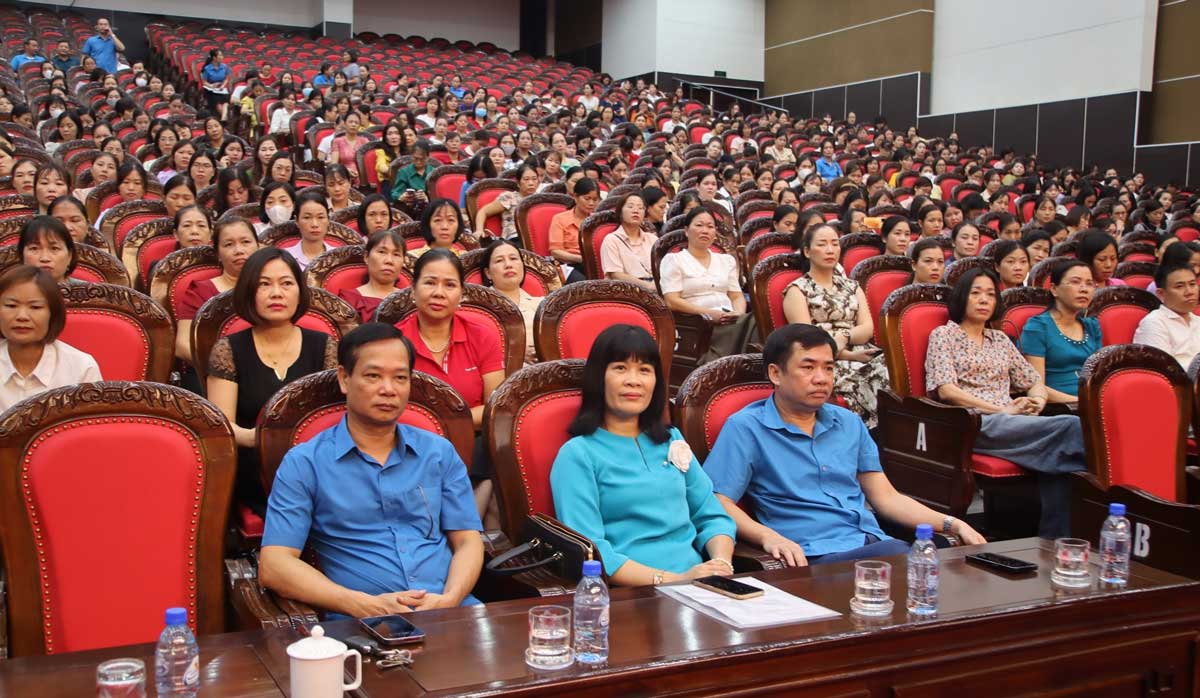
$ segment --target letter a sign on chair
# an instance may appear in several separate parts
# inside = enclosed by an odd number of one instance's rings
[[[924,422],[918,422],[915,450],[923,452],[927,452],[926,425]]]

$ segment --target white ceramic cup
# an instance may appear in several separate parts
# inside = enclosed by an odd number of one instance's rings
[[[309,636],[288,646],[287,651],[290,658],[290,690],[292,698],[341,698],[344,692],[357,689],[361,686],[362,663],[361,655],[357,650],[349,649],[341,641],[325,636],[323,628],[319,625],[312,628]],[[343,684],[345,659],[352,655],[355,660],[354,681],[350,684]]]

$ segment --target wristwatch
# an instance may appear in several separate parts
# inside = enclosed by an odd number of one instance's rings
[[[942,532],[949,535],[952,531],[953,524],[956,519],[951,516],[947,516],[943,519],[942,526]]]
[[[652,581],[652,585],[657,586],[662,584],[664,580],[664,574],[660,571],[656,571],[653,576]]]

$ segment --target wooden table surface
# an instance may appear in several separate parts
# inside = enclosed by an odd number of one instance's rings
[[[1119,643],[1123,662],[1149,666],[1138,677],[1152,671],[1164,681],[1181,672],[1179,691],[1152,695],[1195,695],[1196,645],[1200,638],[1200,583],[1134,564],[1128,588],[1114,591],[1097,588],[1065,594],[1051,586],[1052,542],[1028,539],[942,551],[940,610],[936,619],[910,619],[905,611],[906,583],[903,557],[893,558],[892,595],[897,610],[883,620],[863,621],[849,614],[848,603],[853,591],[853,563],[842,563],[753,575],[784,590],[844,614],[830,620],[744,631],[726,625],[647,588],[612,590],[609,665],[599,668],[572,667],[556,672],[537,672],[524,665],[528,608],[552,600],[530,599],[413,614],[410,618],[428,635],[412,667],[383,671],[366,663],[360,696],[547,695],[600,696],[723,695],[921,696],[952,695],[921,688],[891,692],[896,681],[931,681],[944,674],[946,665],[981,667],[1028,662],[1030,681],[1053,670],[1039,664],[1076,649],[1102,671],[1122,663],[1108,658]],[[288,694],[286,646],[299,636],[288,629],[216,635],[200,639],[204,696],[275,696]],[[140,656],[152,670],[152,644],[71,654],[0,661],[0,696],[91,696],[96,664],[109,657]],[[1039,564],[1036,576],[1004,577],[966,563],[962,558],[980,547]],[[328,635],[342,637],[359,632],[355,620],[324,623]],[[1014,687],[993,695],[986,681],[971,696],[1043,695]],[[1077,695],[1130,695],[1091,690]]]

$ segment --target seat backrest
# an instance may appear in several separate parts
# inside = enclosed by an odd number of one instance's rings
[[[575,201],[567,194],[539,193],[525,198],[517,206],[514,216],[515,223],[524,248],[531,250],[544,257],[550,257],[549,240],[550,222],[554,216],[573,207]]]
[[[100,225],[100,231],[109,242],[113,250],[120,250],[124,239],[138,225],[155,219],[166,218],[167,214],[165,206],[162,201],[148,200],[139,200],[118,203],[109,210]]]
[[[288,221],[280,225],[268,227],[259,236],[260,244],[264,246],[286,247],[300,240],[299,228],[295,221]],[[365,240],[363,236],[345,225],[330,221],[328,232],[325,239],[329,245],[338,246],[365,244]]]
[[[465,282],[462,298],[458,312],[467,314],[493,328],[504,353],[505,375],[511,375],[523,365],[526,345],[524,317],[517,306],[505,296],[494,289]],[[395,325],[417,310],[411,289],[402,289],[392,294],[382,301],[376,312],[375,320]]]
[[[1189,378],[1176,360],[1162,350],[1146,345],[1125,344],[1105,347],[1088,358],[1080,372],[1079,415],[1083,422],[1085,453],[1089,468],[1106,485],[1137,486],[1167,501],[1185,501],[1183,484],[1191,406]]]
[[[66,325],[59,338],[66,343],[93,356],[99,366],[101,375],[108,380],[143,380],[165,383],[169,381],[174,352],[174,327],[170,315],[148,296],[124,286],[101,283],[77,284],[60,284],[67,311]]]
[[[857,282],[864,292],[874,325],[874,341],[879,346],[882,328],[881,310],[886,299],[892,292],[908,283],[912,275],[912,267],[907,257],[895,255],[879,255],[862,261],[854,267],[850,274],[851,278]]]
[[[1147,313],[1158,308],[1161,302],[1155,295],[1145,290],[1129,286],[1118,286],[1097,289],[1086,312],[1087,317],[1098,317],[1105,346],[1131,343],[1138,324]]]
[[[545,296],[562,287],[562,280],[557,265],[551,261],[527,249],[520,249],[519,252],[526,271],[521,287],[533,296]],[[462,254],[460,258],[465,271],[464,281],[469,284],[484,285],[482,270],[486,249],[475,249]]]
[[[982,268],[996,272],[996,263],[990,258],[978,256],[972,257],[965,257],[949,262],[945,269],[944,282],[947,286],[954,287],[959,279],[969,271],[973,269]]]
[[[750,283],[752,288],[752,306],[760,337],[764,343],[772,331],[787,323],[783,310],[783,297],[787,286],[804,274],[803,257],[799,252],[773,256],[759,261],[752,270]]]
[[[466,191],[466,212],[469,224],[474,227],[477,212],[495,200],[504,193],[510,191],[517,191],[518,184],[513,180],[502,178],[488,178],[473,183]],[[483,227],[494,236],[499,237],[502,232],[502,222],[501,215],[497,214],[487,217]],[[458,191],[455,191],[452,200],[457,200]],[[473,231],[479,234],[483,231]]]
[[[926,397],[925,374],[925,360],[931,331],[949,321],[948,302],[950,288],[939,284],[912,284],[896,290],[885,301],[881,311],[883,330],[881,335],[892,390],[901,397]]]
[[[277,470],[288,450],[336,424],[346,413],[345,397],[338,384],[336,369],[330,369],[303,377],[284,386],[263,406],[257,433],[261,479],[266,493],[270,493]],[[451,386],[432,376],[416,371],[411,376],[409,402],[397,422],[430,431],[450,441],[465,464],[471,461],[474,445],[474,429],[470,411],[464,400]]]
[[[427,194],[430,198],[447,198],[458,203],[463,183],[466,181],[467,169],[466,165],[443,165],[432,169],[426,180]]]
[[[221,271],[216,253],[210,245],[191,248],[178,250],[165,256],[156,267],[150,281],[150,296],[169,313],[172,319],[177,319],[180,308],[179,303],[191,283],[219,276]]]
[[[886,253],[883,239],[878,235],[872,232],[854,233],[841,236],[840,240],[841,254],[840,262],[844,270],[849,274],[860,261]]]
[[[742,354],[720,358],[695,369],[682,384],[674,400],[674,420],[697,458],[702,462],[708,456],[727,418],[752,402],[771,396],[774,388],[765,375],[761,354]]]
[[[629,282],[613,280],[590,280],[564,286],[546,297],[535,315],[533,327],[535,348],[540,361],[574,358],[586,359],[597,336],[605,329],[616,324],[628,324],[645,328],[658,343],[664,376],[669,374],[675,339],[675,330],[673,316],[660,295]]]
[[[588,279],[604,279],[604,273],[602,269],[600,252],[604,239],[619,227],[620,215],[618,211],[609,210],[594,213],[586,218],[580,226],[580,248],[584,263],[584,271]]]
[[[1130,286],[1141,289],[1146,289],[1153,282],[1157,264],[1152,261],[1124,261],[1119,263],[1113,273],[1113,277],[1121,280]]]
[[[11,408],[0,421],[0,544],[4,548],[10,657],[52,654],[155,641],[162,629],[163,608],[187,607],[189,624],[198,635],[224,632],[223,536],[236,466],[235,443],[227,420],[212,404],[187,391],[162,384],[103,382],[52,389]]]
[[[321,254],[311,262],[305,273],[308,284],[312,287],[321,288],[336,296],[345,290],[355,289],[367,282],[367,267],[364,259],[365,245],[348,245],[332,249]],[[411,269],[414,262],[409,255],[405,255],[402,268],[398,274],[395,286],[398,289],[412,287]]]
[[[523,524],[529,514],[540,513],[555,515],[549,476],[554,461],[562,445],[570,438],[566,428],[579,412],[584,362],[578,358],[537,363],[520,369],[499,386],[487,400],[482,427],[496,475],[494,480],[501,513],[501,529],[513,540],[519,540]]]
[[[197,312],[192,324],[190,342],[194,366],[201,386],[205,386],[208,361],[213,346],[219,338],[249,328],[250,324],[235,313],[233,301],[233,291],[226,291],[210,298]],[[309,287],[309,311],[296,322],[298,326],[326,333],[337,340],[360,323],[360,317],[357,311],[347,302],[323,289]]]
[[[1001,308],[1002,314],[999,319],[999,328],[1015,342],[1019,342],[1024,325],[1030,318],[1043,312],[1054,302],[1053,296],[1049,290],[1043,288],[1029,287],[1014,287],[1001,292]]]

